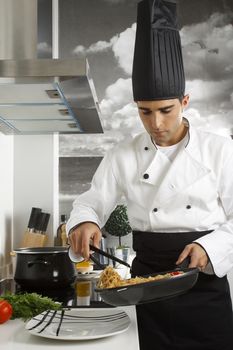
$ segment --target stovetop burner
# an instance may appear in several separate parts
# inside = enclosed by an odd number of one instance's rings
[[[84,276],[77,276],[76,281],[72,284],[66,288],[64,288],[53,290],[48,289],[44,290],[32,289],[26,288],[16,283],[13,278],[0,281],[0,295],[9,292],[16,294],[26,292],[30,293],[35,292],[42,296],[46,296],[51,298],[55,301],[61,302],[64,307],[112,307],[102,301],[99,295],[95,290],[97,279],[90,276],[86,275]]]

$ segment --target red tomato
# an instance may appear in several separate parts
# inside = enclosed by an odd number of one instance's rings
[[[170,273],[173,277],[174,276],[182,274],[182,272],[178,271],[174,271]]]
[[[5,300],[0,300],[0,324],[1,324],[5,322],[11,318],[13,311],[11,304],[7,303],[9,302]]]

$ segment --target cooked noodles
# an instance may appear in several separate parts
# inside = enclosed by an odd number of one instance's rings
[[[122,281],[123,281],[121,277],[117,272],[118,271],[114,270],[111,266],[109,266],[105,268],[101,274],[98,283],[98,287],[101,288],[110,288],[115,287],[121,285]]]
[[[177,271],[174,273],[158,274],[160,275],[145,277],[138,277],[127,279],[122,279],[120,275],[118,273],[113,267],[109,266],[103,270],[103,271],[100,276],[97,287],[102,289],[107,288],[111,288],[123,286],[131,285],[159,280],[167,278],[170,278],[183,273],[182,271]]]

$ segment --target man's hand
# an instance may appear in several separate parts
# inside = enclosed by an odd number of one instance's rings
[[[192,244],[187,245],[184,249],[179,256],[177,261],[176,263],[177,265],[181,263],[185,258],[189,256],[190,257],[190,261],[189,268],[192,268],[197,267],[202,271],[203,271],[208,263],[209,260],[207,255],[205,251],[199,244],[195,243],[190,243]]]
[[[82,255],[85,259],[89,259],[90,252],[89,249],[90,240],[92,240],[92,244],[97,247],[99,247],[99,243],[101,239],[102,235],[101,231],[97,225],[91,222],[86,222],[81,224],[75,229],[70,232],[68,239],[72,249],[76,254],[78,254]]]

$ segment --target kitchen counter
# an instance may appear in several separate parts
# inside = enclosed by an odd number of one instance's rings
[[[25,328],[25,323],[21,320],[18,319],[9,321],[0,325],[0,330],[1,348],[5,350],[41,350],[42,346],[50,349],[59,347],[60,350],[70,348],[77,349],[77,345],[79,350],[88,349],[99,350],[97,349],[106,350],[112,349],[110,350],[125,349],[127,346],[127,350],[139,350],[139,346],[136,316],[136,311],[134,306],[130,306],[119,308],[124,310],[129,316],[132,321],[128,330],[120,334],[104,338],[93,340],[80,341],[74,340],[70,341],[60,340],[56,340],[44,338],[30,334]]]

